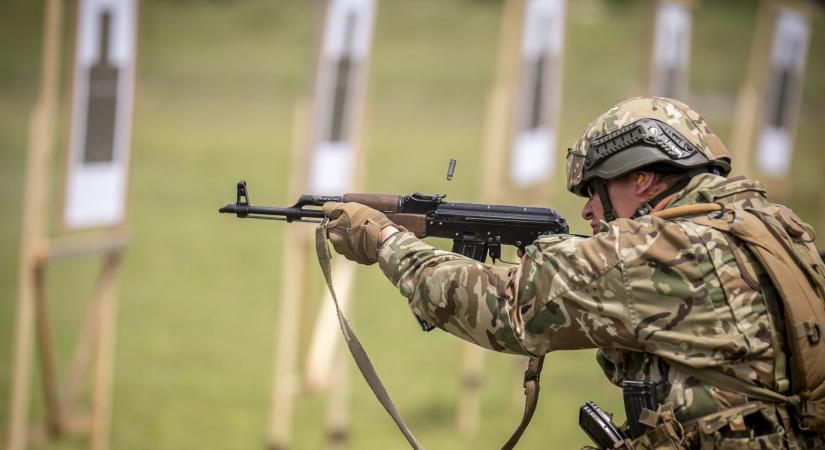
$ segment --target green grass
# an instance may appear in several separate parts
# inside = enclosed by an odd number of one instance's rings
[[[278,309],[284,223],[240,222],[217,214],[216,208],[234,198],[234,181],[247,178],[254,202],[287,204],[293,106],[308,92],[313,43],[311,2],[142,1],[141,37],[130,196],[129,245],[121,272],[112,440],[114,450],[263,448],[269,415],[269,397]],[[367,105],[365,188],[385,192],[445,192],[453,200],[482,201],[477,190],[486,175],[479,173],[486,99],[496,71],[501,4],[496,1],[385,0],[379,7]],[[494,448],[504,441],[522,414],[514,400],[520,378],[513,357],[488,353],[481,430],[476,437],[460,437],[453,426],[460,342],[442,332],[420,333],[400,295],[372,268],[359,268],[354,325],[402,413],[424,444],[435,449]],[[15,303],[28,112],[36,97],[40,47],[41,7],[38,2],[8,0],[0,14],[0,195],[5,213],[0,215],[0,436],[4,436],[8,421],[10,357]],[[575,1],[570,6],[560,146],[572,144],[588,121],[619,100],[638,93],[643,61],[644,5],[642,1]],[[726,142],[730,140],[736,94],[745,74],[755,16],[751,1],[701,2],[695,21],[691,98]],[[603,379],[590,351],[549,354],[539,409],[520,449],[581,447],[587,441],[576,425],[578,406],[593,399],[622,418],[620,392]],[[813,36],[792,179],[794,196],[786,200],[808,220],[815,222],[821,181],[825,78],[823,18],[818,18]],[[63,374],[100,261],[88,258],[51,265],[47,274]],[[353,426],[351,448],[404,448],[403,440],[350,363]],[[302,396],[295,414],[295,449],[315,449],[323,446],[324,395]],[[580,233],[588,229],[578,217],[581,200],[560,194],[553,202]],[[300,324],[309,326],[317,306],[316,295],[308,295]],[[55,167],[62,167],[66,125],[63,110]],[[455,181],[444,181],[447,160],[458,159]],[[83,449],[83,439],[43,448]],[[34,393],[33,415],[42,414],[42,396]],[[318,295],[322,287],[315,282],[307,291]],[[306,349],[309,331],[303,331],[301,346]],[[319,281],[314,263],[308,270]],[[63,47],[71,48],[68,32]],[[53,199],[53,216],[60,200]]]

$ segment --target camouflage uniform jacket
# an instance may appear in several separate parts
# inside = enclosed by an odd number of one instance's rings
[[[745,396],[712,387],[669,366],[667,361],[677,361],[695,368],[721,371],[767,389],[786,389],[785,356],[781,351],[783,331],[771,297],[773,289],[752,255],[733,237],[685,218],[665,220],[647,215],[634,220],[621,218],[603,226],[601,233],[588,238],[559,235],[542,237],[528,247],[519,266],[506,267],[483,264],[457,254],[434,248],[404,231],[389,238],[379,251],[379,264],[384,273],[409,301],[413,312],[433,325],[483,347],[501,352],[537,356],[556,350],[598,348],[597,360],[609,379],[618,386],[625,379],[665,382],[664,402],[670,403],[681,422],[746,402]],[[765,193],[757,182],[741,179],[727,180],[709,173],[692,178],[690,184],[671,199],[667,207],[720,201],[728,208],[766,205]]]

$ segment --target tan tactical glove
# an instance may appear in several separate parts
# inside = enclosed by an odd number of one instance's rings
[[[385,227],[393,224],[383,213],[364,205],[357,203],[344,203],[328,202],[323,205],[323,211],[329,219],[326,229],[335,251],[349,259],[358,263],[368,265],[374,264],[378,258],[378,243],[381,230]]]

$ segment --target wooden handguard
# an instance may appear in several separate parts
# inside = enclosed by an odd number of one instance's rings
[[[354,193],[348,193],[343,196],[343,202],[353,202],[360,203],[387,214],[399,213],[400,195],[384,194]]]

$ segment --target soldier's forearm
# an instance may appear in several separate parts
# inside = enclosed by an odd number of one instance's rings
[[[400,230],[394,226],[387,226],[381,230],[379,238],[379,247],[381,247],[386,240],[394,234],[399,232]]]
[[[454,253],[434,248],[419,240],[409,233],[398,233],[386,240],[379,253],[379,265],[384,273],[410,302],[413,312],[433,325],[464,339],[493,350],[511,353],[527,354],[514,331],[512,312],[515,287],[516,270],[486,265]]]

